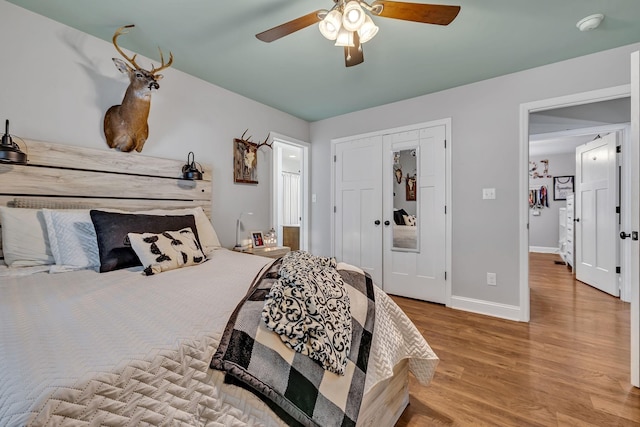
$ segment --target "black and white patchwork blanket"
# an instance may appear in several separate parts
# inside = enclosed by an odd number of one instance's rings
[[[375,321],[375,293],[372,280],[368,275],[349,270],[338,270],[350,302],[351,322],[351,346],[343,376],[323,368],[321,363],[287,346],[278,334],[268,329],[262,317],[266,297],[279,279],[282,258],[261,272],[232,315],[222,336],[220,344],[211,362],[211,367],[225,372],[228,381],[250,390],[268,404],[288,425],[309,426],[355,426],[362,401]]]
[[[337,271],[335,259],[316,256],[304,251],[294,251],[284,256],[279,272],[278,282],[274,283],[266,299],[262,314],[262,318],[268,329],[277,333],[285,344],[297,352],[304,354],[319,362],[326,369],[344,376],[351,345],[351,337],[352,333],[349,297],[342,278]]]

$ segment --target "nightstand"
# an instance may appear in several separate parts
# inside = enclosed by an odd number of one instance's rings
[[[278,258],[285,255],[287,253],[291,251],[290,247],[284,246],[275,246],[271,247],[250,248],[243,250],[234,248],[233,250],[244,253],[266,257],[273,258]]]

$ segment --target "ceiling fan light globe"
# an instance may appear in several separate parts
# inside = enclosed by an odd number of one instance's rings
[[[342,25],[342,17],[341,13],[337,10],[331,10],[319,24],[319,29],[322,35],[329,40],[335,40],[337,37],[339,32]]]
[[[356,46],[355,45],[354,40],[353,33],[354,32],[346,30],[343,26],[340,30],[336,39],[335,46],[352,47]]]
[[[366,13],[365,15],[364,11],[357,0],[351,0],[345,5],[343,13],[342,22],[342,26],[349,31],[357,31],[362,25],[365,21]]]
[[[319,26],[319,30],[324,37],[329,40],[335,40],[338,34],[338,33],[333,26],[334,25],[329,24],[324,21],[322,21],[318,24]]]
[[[367,14],[365,21],[361,27],[357,30],[359,38],[361,44],[366,42],[372,39],[377,33],[379,29],[373,22],[373,20]]]

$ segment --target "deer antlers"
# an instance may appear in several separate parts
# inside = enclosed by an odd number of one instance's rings
[[[128,24],[130,25],[123,26],[117,29],[112,39],[113,44],[122,57],[126,59],[135,69],[143,69],[134,61],[138,54],[135,54],[131,57],[127,56],[117,44],[117,39],[120,35],[128,33],[128,29],[136,26],[133,24]],[[171,51],[168,63],[165,64],[164,58],[162,50],[158,47],[162,64],[161,64],[160,68],[155,69],[154,65],[150,71],[151,74],[155,74],[164,69],[168,68],[172,65],[173,61],[173,56]]]
[[[246,129],[238,140],[239,141],[245,144],[250,146],[255,150],[262,146],[266,146],[272,149],[273,141],[270,144],[266,142],[268,141],[270,137],[270,132],[267,137],[268,138],[265,138],[264,142],[258,143],[257,144],[251,141],[252,136],[249,136],[249,137],[245,139],[245,134],[247,133],[248,129]]]

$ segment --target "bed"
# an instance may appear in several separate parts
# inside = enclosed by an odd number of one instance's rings
[[[394,222],[393,223],[393,248],[412,249],[417,249],[417,238],[418,230],[416,216],[408,213],[403,208],[397,209],[394,208],[393,215]]]
[[[211,366],[221,347],[230,348],[230,330],[245,328],[235,322],[244,302],[276,282],[281,261],[238,253],[220,247],[208,217],[211,207],[211,170],[205,166],[204,181],[184,181],[178,178],[184,162],[27,140],[29,163],[25,166],[0,164],[0,213],[3,242],[1,256],[13,267],[0,266],[0,361],[0,425],[169,425],[284,426],[292,423],[270,397],[234,380],[233,373]],[[408,403],[408,371],[426,385],[434,374],[438,359],[420,333],[390,298],[374,285],[369,291],[374,322],[367,355],[357,361],[366,371],[357,388],[353,379],[345,386],[343,375],[326,372],[318,391],[345,397],[344,387],[361,394],[348,422],[331,417],[320,423],[315,416],[294,418],[298,425],[394,425]],[[147,239],[165,235],[173,245],[178,238],[197,243],[181,265],[145,262],[145,253],[138,253],[139,234]],[[71,217],[75,226],[90,218],[97,234],[97,265],[94,253],[83,262],[61,262],[75,257],[64,252],[75,245],[65,243],[72,232],[63,227]],[[107,244],[123,228],[144,265],[108,267]],[[29,257],[15,250],[16,240],[30,242],[37,238],[20,238],[31,214],[37,215],[43,229],[33,225],[28,229],[43,236],[41,246],[50,252],[31,263],[18,261]],[[189,221],[184,234],[137,230],[133,224],[140,221]],[[334,268],[348,283],[367,276],[356,267],[338,263]],[[273,341],[284,358],[317,369],[318,364],[306,362],[302,355]],[[315,412],[327,416],[319,403]]]
[[[417,226],[401,225],[393,224],[393,248],[400,248],[417,249]]]

